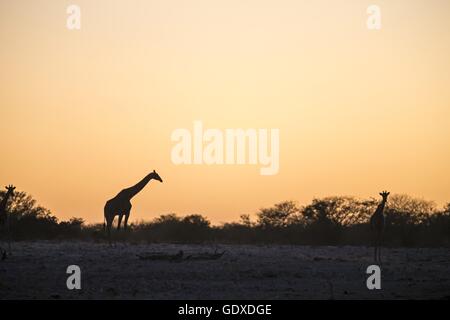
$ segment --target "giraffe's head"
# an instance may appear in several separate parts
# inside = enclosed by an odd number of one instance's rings
[[[7,194],[9,196],[13,195],[13,193],[15,189],[16,188],[12,185],[8,185],[10,186],[5,186],[5,187],[7,191],[6,195]]]
[[[386,202],[388,197],[390,193],[391,192],[384,191],[380,193],[379,193],[382,197],[383,201]]]
[[[154,170],[153,170],[152,174],[152,178],[161,182],[163,182],[162,178],[160,177],[158,173]]]

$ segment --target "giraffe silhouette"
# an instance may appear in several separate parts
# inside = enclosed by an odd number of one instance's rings
[[[0,226],[5,229],[8,234],[10,232],[9,227],[9,222],[7,210],[7,205],[9,198],[13,195],[15,188],[14,186],[10,185],[5,187],[7,190],[4,197],[0,203]],[[7,254],[6,255],[6,250],[0,247],[1,256],[1,260],[7,259],[6,258]],[[9,240],[8,241],[9,252],[11,253],[11,246]]]
[[[373,214],[370,219],[370,225],[372,230],[375,231],[374,255],[375,262],[381,262],[381,245],[382,237],[385,226],[385,222],[384,211],[388,196],[389,196],[390,192],[384,191],[378,194],[382,195],[382,200]]]
[[[155,170],[153,171],[136,184],[119,192],[115,197],[107,201],[104,208],[104,218],[105,222],[104,227],[107,231],[109,241],[110,240],[111,234],[111,229],[115,216],[119,216],[118,221],[117,230],[119,230],[123,217],[125,217],[124,224],[124,229],[128,228],[127,227],[128,220],[132,206],[131,203],[131,199],[137,194],[153,179],[162,182],[164,182]]]

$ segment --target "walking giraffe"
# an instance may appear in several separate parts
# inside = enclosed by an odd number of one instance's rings
[[[382,196],[382,200],[375,211],[373,215],[371,216],[370,221],[371,230],[375,231],[374,253],[374,257],[375,261],[381,263],[381,245],[382,237],[385,226],[385,220],[384,211],[388,196],[389,196],[390,192],[384,191],[379,194]]]
[[[164,182],[155,170],[150,173],[134,186],[124,189],[118,193],[115,197],[107,201],[104,208],[104,216],[105,222],[104,226],[107,231],[109,242],[111,238],[111,229],[115,216],[119,216],[118,221],[117,230],[119,230],[123,217],[125,217],[124,224],[124,229],[126,229],[132,205],[131,204],[131,199],[138,193],[153,179],[162,182]]]

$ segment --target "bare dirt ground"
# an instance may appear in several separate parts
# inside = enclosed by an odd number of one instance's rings
[[[366,267],[373,264],[371,247],[338,247],[219,245],[131,244],[117,243],[114,248],[104,244],[85,242],[56,242],[39,241],[13,243],[13,255],[0,262],[0,299],[7,299],[450,299],[450,249],[408,248],[392,248],[383,250],[384,262],[382,266],[381,290],[368,290],[366,286]],[[219,260],[180,260],[176,261],[142,260],[136,256],[157,252],[176,254],[180,250],[184,250],[184,256],[214,251],[217,247],[218,251],[227,250]],[[68,290],[66,286],[66,270],[69,265],[78,265],[81,269],[81,290]]]

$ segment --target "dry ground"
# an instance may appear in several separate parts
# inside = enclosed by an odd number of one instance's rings
[[[185,255],[214,251],[216,247],[204,245],[148,244],[117,244],[114,248],[104,244],[85,242],[56,242],[38,241],[13,243],[13,255],[0,263],[0,299],[331,299],[450,299],[450,249],[400,248],[383,249],[384,263],[382,267],[382,290],[369,291],[366,286],[366,267],[372,264],[372,249],[364,247],[341,247],[218,245],[218,250],[228,250],[219,260],[205,261],[193,261],[183,260],[178,262],[141,260],[135,255],[155,252],[176,253],[182,249]],[[82,289],[70,291],[66,286],[66,267],[73,264],[81,266]]]

